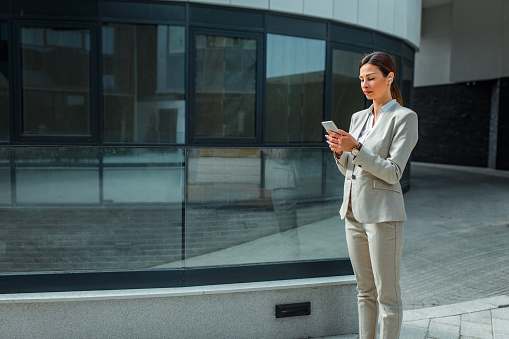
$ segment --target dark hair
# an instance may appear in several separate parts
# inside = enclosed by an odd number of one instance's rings
[[[384,52],[376,51],[369,54],[365,55],[359,64],[359,69],[366,64],[371,64],[378,67],[382,73],[384,77],[387,77],[390,72],[393,72],[396,76],[396,68],[394,63],[390,55]],[[394,78],[391,83],[390,89],[392,98],[397,100],[400,105],[403,105],[403,102],[400,90],[395,81]]]

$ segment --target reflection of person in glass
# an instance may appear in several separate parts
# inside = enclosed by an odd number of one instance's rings
[[[341,217],[345,219],[346,236],[349,253],[357,282],[360,338],[375,338],[379,311],[381,319],[380,338],[393,339],[399,338],[403,312],[399,282],[403,239],[403,222],[406,218],[400,180],[407,162],[418,138],[418,123],[416,113],[403,106],[401,94],[395,82],[396,72],[394,62],[388,54],[381,52],[375,52],[365,56],[359,64],[361,87],[367,99],[373,100],[371,107],[352,115],[349,133],[341,130],[337,133],[328,130],[327,142],[334,155],[339,169],[345,176],[343,204],[340,211]]]
[[[300,191],[300,187],[298,165],[298,159],[295,158],[296,150],[282,149],[269,149],[265,151],[267,155],[265,167],[265,188],[271,190],[273,208],[277,218],[282,241],[284,245],[282,249],[289,255],[289,259],[298,259],[300,256],[300,246],[297,228],[297,204]]]

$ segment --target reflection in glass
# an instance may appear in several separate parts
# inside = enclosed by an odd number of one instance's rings
[[[0,147],[0,204],[9,203],[11,202],[11,178],[10,171],[11,163],[10,148]]]
[[[335,49],[333,51],[332,70],[333,80],[332,78],[331,113],[332,119],[340,129],[348,131],[350,126],[350,121],[352,114],[364,108],[364,95],[361,89],[359,77],[359,70],[358,65],[364,54],[336,49]]]
[[[185,27],[160,25],[107,24],[103,28],[103,78],[104,100],[104,141],[113,142],[158,143],[184,143],[185,115],[184,81]]]
[[[196,124],[195,135],[199,137],[255,137],[256,85],[257,47],[257,39],[197,34],[195,39],[196,59],[195,98]]]
[[[30,148],[17,148],[16,153],[16,194],[18,203],[45,204],[58,204],[99,203],[99,174],[98,159],[94,150],[90,148],[75,149],[71,148],[52,148],[48,149]]]
[[[412,108],[412,96],[411,96],[413,85],[413,67],[406,63],[404,63],[402,69],[403,70],[402,75],[402,86],[401,91],[403,99],[404,105],[406,107]]]
[[[22,83],[23,129],[24,134],[51,135],[90,135],[90,33],[89,29],[73,28],[60,28],[24,27],[21,30],[21,61]]]
[[[321,149],[191,149],[187,157],[189,177],[187,181],[185,267],[227,265],[339,258],[347,258],[347,253],[342,224],[338,214],[342,191],[342,179],[337,170],[333,171],[330,151]]]
[[[266,141],[271,142],[291,143],[296,142],[319,142],[323,140],[322,128],[320,124],[323,118],[324,100],[324,89],[325,57],[326,45],[325,41],[268,34],[267,39],[267,64]]]
[[[0,272],[48,272],[134,270],[152,269],[172,263],[173,267],[182,267],[182,174],[184,170],[182,163],[182,150],[163,150],[107,148],[17,148],[15,158],[18,205],[14,208],[0,205]],[[105,196],[119,200],[99,203],[101,186],[100,173],[100,159],[104,154],[105,178]],[[0,190],[5,186],[0,180]]]
[[[104,165],[103,184],[105,202],[112,203],[174,203],[181,207],[183,200],[183,155],[181,150],[175,149],[137,149],[107,149],[103,156]]]
[[[5,141],[9,140],[9,79],[8,72],[9,74],[8,57],[8,35],[7,24],[4,22],[0,22],[0,141]]]

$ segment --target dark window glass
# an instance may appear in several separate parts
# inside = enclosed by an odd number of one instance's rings
[[[108,142],[161,143],[183,143],[185,138],[184,132],[185,122],[184,81],[185,28],[162,25],[109,24],[103,27],[103,72],[104,104],[104,140]]]
[[[48,135],[90,135],[90,64],[90,30],[81,28],[60,28],[22,27],[21,32],[21,70],[22,90],[23,134]]]
[[[326,46],[325,41],[268,34],[267,39],[267,88],[266,111],[266,141],[271,142],[291,143],[296,142],[319,142],[323,140],[322,128],[320,123],[323,119],[324,95],[325,56]]]
[[[196,59],[195,90],[195,101],[196,123],[195,136],[200,137],[255,137],[257,53],[257,39],[253,38],[230,37],[211,35],[197,34],[195,38]]]
[[[402,85],[401,89],[404,105],[405,106],[411,108],[412,106],[412,99],[413,77],[413,70],[412,66],[406,63],[404,63],[402,69],[403,70],[402,75]]]
[[[8,54],[8,41],[7,24],[4,22],[0,22],[0,141],[5,141],[9,140],[9,97]]]
[[[348,131],[352,114],[364,108],[364,95],[361,89],[358,65],[364,54],[361,53],[346,51],[334,48],[332,56],[332,73],[331,118],[339,128]]]

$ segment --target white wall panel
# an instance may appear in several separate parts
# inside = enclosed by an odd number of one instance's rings
[[[372,29],[377,29],[378,25],[378,0],[359,0],[358,23],[360,25]]]
[[[421,22],[422,4],[421,0],[414,0],[412,1],[408,1],[407,6],[407,13],[406,17],[407,23],[407,37],[410,41],[414,42],[415,45],[419,46],[420,38]]]
[[[368,29],[382,32],[405,40],[416,47],[419,47],[420,36],[421,12],[422,0],[416,0],[179,0],[195,3],[252,8],[315,17],[334,20],[340,22],[360,26]],[[178,1],[176,0],[165,0],[169,1]]]
[[[247,7],[261,9],[265,9],[265,10],[269,9],[269,0],[231,0],[231,5],[234,6]]]
[[[340,21],[346,23],[357,24],[358,14],[358,9],[359,5],[358,0],[334,0],[334,20]]]
[[[394,29],[393,33],[397,36],[402,37],[407,37],[408,27],[408,20],[407,16],[408,12],[408,0],[394,0]],[[421,12],[419,10],[419,15]]]
[[[294,13],[302,14],[303,12],[303,0],[270,0],[269,5],[270,10],[280,11]]]
[[[378,30],[386,33],[393,34],[394,32],[394,25],[395,15],[394,10],[395,0],[382,0],[384,1],[379,1],[378,6]]]
[[[212,4],[217,5],[230,5],[230,0],[188,0],[189,2],[204,3]]]
[[[304,0],[304,15],[316,16],[329,19],[333,19],[333,0]]]

